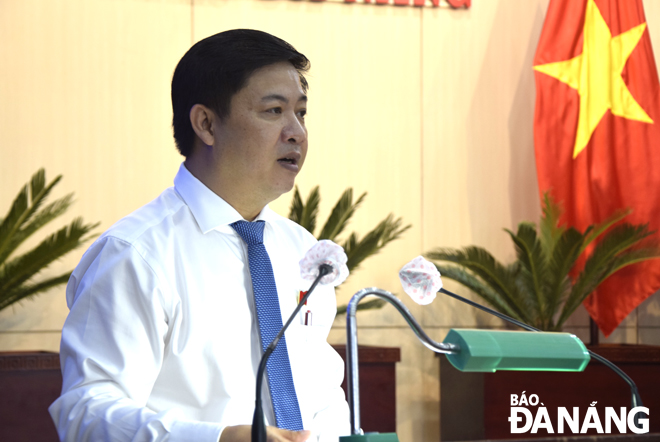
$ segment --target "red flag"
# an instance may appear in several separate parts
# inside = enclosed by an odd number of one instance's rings
[[[632,208],[633,212],[625,220],[634,224],[650,223],[650,230],[660,230],[660,86],[641,0],[551,0],[534,61],[537,92],[534,137],[538,179],[541,192],[548,191],[564,208],[563,222],[583,231],[588,225],[601,222],[618,209]],[[624,268],[607,279],[583,304],[607,337],[635,307],[660,288],[660,260],[651,260]]]

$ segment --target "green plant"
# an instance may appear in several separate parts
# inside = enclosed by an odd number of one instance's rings
[[[367,258],[377,253],[390,242],[400,237],[411,225],[402,226],[402,218],[394,218],[394,214],[390,214],[379,223],[361,239],[353,232],[340,244],[344,249],[348,258],[347,267],[351,273]],[[331,213],[316,238],[320,240],[327,239],[338,242],[337,238],[343,233],[351,218],[366,196],[366,192],[361,195],[353,202],[353,188],[347,188],[336,203]],[[319,186],[314,187],[304,203],[296,185],[289,213],[289,218],[303,227],[314,235],[320,201],[320,195]],[[363,302],[358,306],[359,310],[378,308],[384,305],[384,301],[378,300]],[[346,313],[346,305],[338,306],[338,314]]]
[[[534,223],[526,222],[519,223],[517,234],[505,228],[515,245],[517,259],[509,265],[504,265],[496,260],[487,250],[476,246],[470,246],[460,249],[438,248],[427,253],[427,257],[432,260],[449,262],[456,265],[435,265],[442,275],[458,282],[467,287],[499,311],[543,330],[558,331],[569,317],[587,297],[608,277],[623,267],[645,260],[660,257],[660,249],[655,242],[643,241],[653,233],[646,225],[616,224],[631,212],[627,211],[617,212],[600,224],[590,226],[583,232],[559,225],[560,209],[546,192],[538,233]],[[584,266],[579,272],[574,271],[576,263],[583,254],[587,257]]]
[[[33,278],[54,261],[81,245],[92,236],[85,236],[99,224],[83,224],[82,218],[77,218],[69,225],[50,235],[35,247],[21,255],[12,257],[12,255],[23,242],[49,222],[63,214],[72,203],[73,194],[69,194],[41,208],[53,187],[61,180],[61,174],[47,185],[43,168],[32,176],[31,181],[20,190],[6,216],[0,220],[0,311],[14,303],[45,291],[68,281],[71,272],[37,281]]]

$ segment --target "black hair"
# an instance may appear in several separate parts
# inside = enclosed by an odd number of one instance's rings
[[[231,98],[244,87],[251,75],[257,70],[266,66],[281,62],[289,62],[299,73],[302,88],[306,92],[308,85],[302,73],[309,71],[310,61],[291,45],[283,40],[265,32],[247,29],[237,29],[219,33],[199,41],[189,49],[179,62],[173,74],[171,93],[173,112],[173,129],[176,145],[181,154],[186,157],[191,153],[195,137],[189,116],[191,108],[196,104],[201,104],[211,108],[221,119],[229,116]]]

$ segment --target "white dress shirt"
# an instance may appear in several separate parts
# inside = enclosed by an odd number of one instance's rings
[[[230,224],[242,218],[239,213],[181,166],[172,187],[164,191],[158,198],[115,224],[88,249],[70,278],[66,292],[70,312],[63,328],[60,354],[63,374],[62,394],[49,409],[62,441],[171,441],[217,442],[222,431],[228,425],[251,424],[254,408],[256,373],[261,353],[246,245]],[[285,334],[304,427],[312,431],[312,441],[337,441],[339,435],[349,434],[348,409],[340,384],[343,378],[342,358],[325,342],[337,310],[334,288],[320,285]],[[311,283],[301,278],[298,262],[317,240],[303,228],[265,207],[257,218],[265,221],[264,243],[272,262],[284,323],[295,308],[299,291],[308,289]],[[263,396],[267,423],[274,425],[273,411],[265,378]],[[312,311],[312,325],[303,325],[303,314]]]

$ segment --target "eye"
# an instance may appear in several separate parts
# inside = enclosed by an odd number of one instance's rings
[[[266,112],[271,113],[277,114],[281,114],[282,112],[282,108],[280,107],[275,107],[273,108],[267,109]]]
[[[300,116],[299,117],[304,119],[304,118],[306,115],[307,114],[307,110],[305,109],[301,109],[303,110],[300,110],[296,113]]]

